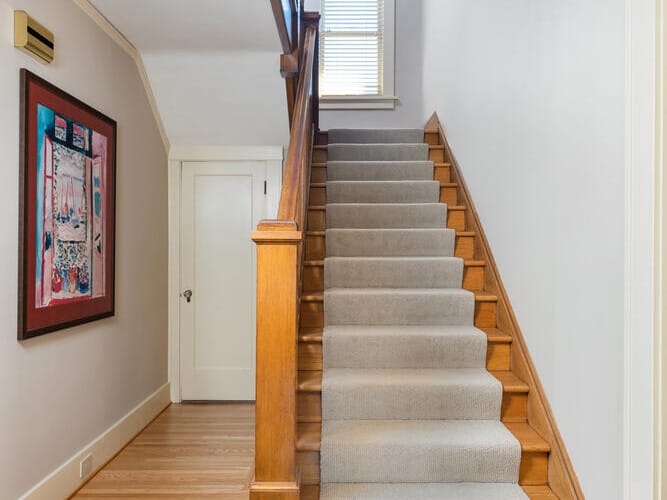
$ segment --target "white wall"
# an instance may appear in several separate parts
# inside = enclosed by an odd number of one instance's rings
[[[320,127],[324,129],[349,127],[356,128],[374,128],[423,127],[425,123],[422,114],[422,69],[423,59],[421,55],[422,8],[423,2],[412,0],[395,0],[395,93],[399,100],[393,110],[321,110]],[[319,10],[320,0],[306,0],[305,10]]]
[[[0,241],[0,274],[4,280],[0,293],[0,499],[16,499],[167,381],[167,210],[167,173],[165,152],[133,60],[112,41],[69,0],[0,0],[0,204],[2,237]],[[118,121],[116,277],[116,317],[37,338],[23,343],[16,342],[18,213],[19,67],[26,67]],[[42,65],[13,47],[13,9],[24,9],[56,33],[56,61],[48,66]]]
[[[202,145],[285,145],[289,142],[288,121],[285,84],[280,74],[280,55],[278,44],[274,52],[262,51],[208,51],[204,52],[184,51],[142,51],[142,56],[160,111],[170,143],[177,146]]]
[[[527,342],[587,498],[608,500],[622,497],[624,201],[624,0],[565,0],[558,2],[519,0],[513,2],[449,0],[424,0],[424,85],[423,118],[437,110],[467,180]]]

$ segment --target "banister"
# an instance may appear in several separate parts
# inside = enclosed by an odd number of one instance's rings
[[[291,126],[280,201],[276,220],[262,220],[251,237],[257,246],[256,367],[255,456],[254,477],[250,486],[250,500],[298,500],[300,493],[300,477],[296,462],[297,398],[297,347],[308,199],[310,188],[310,168],[314,134],[317,130],[318,99],[317,88],[318,35],[319,15],[315,13],[299,17],[300,34],[291,38],[292,57],[282,57],[285,63],[298,67],[298,73],[286,79]],[[284,14],[276,17],[280,33],[282,23],[277,20],[287,17],[288,8],[296,6],[295,0],[272,0],[275,14],[277,3]]]
[[[271,4],[282,48],[284,54],[291,54],[298,44],[297,38],[299,34],[298,27],[298,20],[300,16],[299,8],[301,4],[297,4],[295,0],[271,0]]]
[[[312,139],[313,93],[313,76],[315,47],[317,36],[317,26],[308,26],[304,40],[304,61],[297,92],[297,98],[294,109],[294,119],[290,136],[290,141],[285,166],[283,186],[278,213],[278,220],[296,220],[299,183],[301,176],[301,170],[309,160],[306,156],[309,144]]]

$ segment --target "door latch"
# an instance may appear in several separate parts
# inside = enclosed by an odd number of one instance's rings
[[[189,288],[188,290],[185,290],[182,294],[185,298],[188,303],[192,302],[191,301],[192,296],[192,292]]]

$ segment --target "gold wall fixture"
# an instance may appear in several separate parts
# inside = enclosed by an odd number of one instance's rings
[[[29,16],[25,11],[18,10],[14,12],[14,46],[23,50],[34,56],[42,62],[49,63],[53,61],[54,57],[54,37],[53,33]]]

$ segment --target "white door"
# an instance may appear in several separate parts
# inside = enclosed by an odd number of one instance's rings
[[[181,396],[183,400],[255,400],[255,250],[251,235],[259,220],[265,217],[265,190],[266,168],[264,163],[183,162],[182,167],[181,260],[180,351]]]

